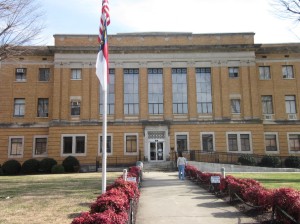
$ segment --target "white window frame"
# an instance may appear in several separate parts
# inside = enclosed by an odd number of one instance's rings
[[[87,134],[62,134],[61,137],[61,157],[74,156],[86,156],[87,152],[87,143],[88,139],[87,138]],[[75,140],[76,138],[74,137],[79,137],[77,136],[85,137],[85,152],[83,153],[75,153],[76,148],[75,147],[75,142],[76,144]],[[63,151],[63,146],[64,140],[63,142],[64,137],[72,137],[72,153],[68,154],[64,154]]]
[[[300,151],[297,152],[293,151],[290,150],[289,137],[289,135],[294,134],[300,135],[300,132],[288,132],[287,134],[287,138],[288,150],[289,154],[300,154]]]
[[[175,145],[174,143],[175,147],[175,151],[178,152],[177,147],[177,135],[186,135],[187,137],[187,152],[191,151],[188,149],[190,149],[189,144],[189,132],[175,132],[174,137],[175,135]]]
[[[8,152],[8,158],[23,158],[24,150],[24,136],[9,136]],[[10,153],[11,149],[10,151],[11,147],[11,140],[15,138],[21,138],[22,140],[22,153],[19,155],[11,155]]]
[[[280,150],[279,145],[278,133],[276,132],[265,132],[264,135],[264,143],[265,153],[268,154],[279,154],[279,148]],[[276,139],[277,151],[267,151],[266,148],[265,139],[266,135],[275,135],[276,137]]]
[[[234,153],[244,153],[246,154],[253,153],[252,142],[252,136],[251,132],[226,132],[226,140],[227,148],[227,152]],[[235,134],[237,135],[238,151],[231,151],[229,150],[229,146],[228,135],[230,134]],[[243,134],[247,134],[249,135],[250,151],[241,151],[241,140],[240,135]]]
[[[46,135],[36,135],[34,136],[33,137],[33,149],[32,153],[33,157],[47,157],[48,155],[48,136]],[[36,142],[36,138],[45,138],[47,139],[46,152],[45,154],[40,155],[36,155],[35,152]]]
[[[139,137],[138,133],[124,133],[124,155],[138,155],[139,153]],[[132,136],[135,135],[137,140],[137,152],[127,152],[126,149],[126,137],[128,136]]]
[[[202,139],[203,141],[202,136],[204,135],[208,135],[208,134],[213,136],[213,149],[212,153],[213,152],[217,151],[215,149],[215,133],[213,132],[200,132],[200,148],[202,152],[208,152],[210,151],[205,151],[203,150],[203,146],[202,142],[203,144]]]
[[[113,134],[109,133],[108,132],[107,137],[110,136],[111,138],[111,152],[109,153],[106,154],[111,156],[112,154],[113,156]],[[100,151],[101,144],[100,140],[100,136],[101,137],[104,135],[100,134],[98,136],[98,156],[101,156],[102,154]]]

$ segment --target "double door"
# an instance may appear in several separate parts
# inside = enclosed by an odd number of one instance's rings
[[[165,145],[164,141],[156,140],[149,142],[150,156],[150,161],[161,161],[165,160],[164,151]]]

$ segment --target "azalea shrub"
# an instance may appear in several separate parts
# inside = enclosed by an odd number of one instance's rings
[[[73,219],[72,224],[123,224],[127,223],[129,219],[128,214],[129,209],[130,211],[130,206],[131,200],[135,206],[137,205],[140,194],[138,187],[138,183],[134,182],[126,181],[121,177],[118,177],[114,183],[108,186],[105,193],[97,197],[96,201],[91,204],[91,208],[89,212],[84,212],[77,218]],[[139,167],[130,167],[127,177],[137,177],[137,181],[139,179],[140,171]]]
[[[273,190],[264,188],[261,183],[257,181],[252,179],[236,178],[228,174],[225,179],[221,177],[220,189],[227,192],[231,195],[236,194],[245,202],[254,206],[256,206],[265,211],[276,208],[274,211],[276,220],[283,224],[287,224],[292,223],[280,210],[282,210],[295,220],[296,222],[300,223],[300,191],[289,188],[281,188]],[[186,166],[186,173],[189,178],[193,179],[197,178],[201,180],[200,182],[206,184],[210,184],[210,177],[213,176],[219,175],[221,174],[210,173],[206,173],[202,172],[193,166]]]

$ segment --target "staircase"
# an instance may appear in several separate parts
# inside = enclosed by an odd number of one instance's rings
[[[143,170],[144,172],[159,171],[174,171],[176,167],[173,161],[166,161],[162,162],[143,162]]]

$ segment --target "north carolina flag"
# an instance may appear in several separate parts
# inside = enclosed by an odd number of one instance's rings
[[[109,61],[108,54],[107,32],[107,27],[110,23],[109,9],[108,6],[108,0],[103,0],[102,3],[102,12],[99,31],[98,41],[100,45],[96,63],[96,74],[99,80],[102,87],[102,90],[105,91],[107,90],[107,85],[109,81],[109,75],[108,70],[109,72],[108,65]]]

